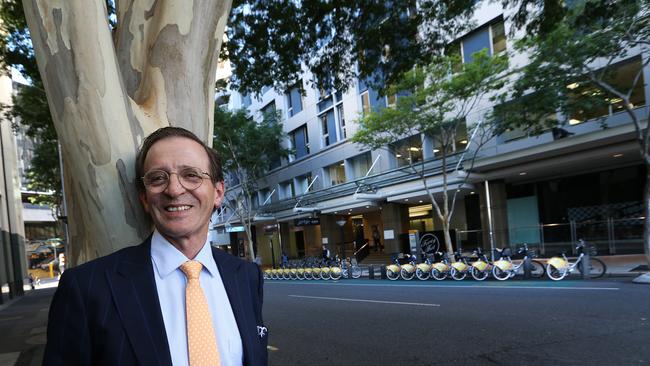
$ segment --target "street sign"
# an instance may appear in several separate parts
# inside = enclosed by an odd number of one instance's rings
[[[305,226],[320,225],[320,219],[318,218],[297,218],[299,219],[294,219],[294,226]]]

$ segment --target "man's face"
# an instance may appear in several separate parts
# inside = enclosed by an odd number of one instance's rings
[[[187,240],[198,243],[202,243],[206,241],[209,222],[213,209],[221,204],[224,193],[223,181],[215,184],[206,176],[199,188],[189,191],[180,184],[177,174],[170,174],[169,184],[161,193],[151,193],[147,188],[140,196],[145,211],[149,213],[157,230],[168,240],[173,244],[179,244]],[[152,145],[147,154],[144,163],[144,170],[145,174],[151,170],[163,170],[169,173],[176,173],[188,167],[198,168],[204,172],[210,173],[209,159],[205,150],[200,144],[190,139],[182,137],[170,137],[158,141]]]

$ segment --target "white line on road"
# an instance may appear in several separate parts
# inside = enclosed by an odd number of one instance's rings
[[[314,299],[327,300],[341,301],[356,302],[378,303],[387,304],[408,305],[417,306],[440,307],[440,304],[420,303],[404,302],[386,301],[363,299],[337,298],[331,297],[306,296],[302,295],[288,295],[289,297]]]
[[[374,284],[370,283],[366,284],[356,283],[347,284],[338,282],[336,283],[314,282],[307,283],[303,282],[277,282],[265,281],[265,285],[270,284],[293,285],[298,285],[302,284],[307,286],[314,285],[346,286],[386,287],[399,287],[422,288],[471,288],[494,289],[537,289],[560,290],[597,290],[612,291],[620,290],[620,288],[610,287],[576,287],[532,286],[521,286],[517,285],[513,286],[495,285],[416,285],[394,284]]]

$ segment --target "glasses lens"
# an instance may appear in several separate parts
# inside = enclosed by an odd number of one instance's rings
[[[160,170],[154,170],[148,172],[144,175],[143,179],[145,186],[149,187],[153,189],[159,188],[163,188],[167,186],[169,179],[169,175],[167,172]]]
[[[203,180],[203,172],[196,168],[186,168],[179,173],[179,176],[184,187],[189,190],[197,189],[201,184]]]

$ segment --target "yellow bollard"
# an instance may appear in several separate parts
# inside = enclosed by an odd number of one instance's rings
[[[51,261],[49,264],[49,268],[50,278],[53,278],[54,277],[53,268],[53,264]]]

